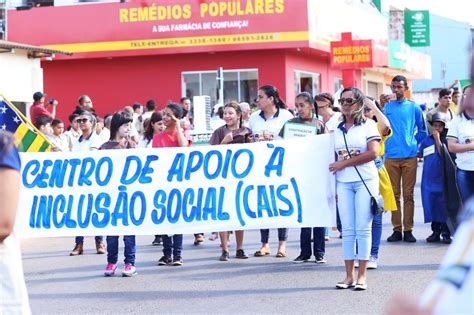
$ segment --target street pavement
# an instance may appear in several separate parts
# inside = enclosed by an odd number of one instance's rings
[[[425,239],[430,233],[429,224],[424,224],[420,197],[419,178],[422,171],[419,167],[415,203],[416,209],[414,234],[418,239],[417,243],[387,243],[386,239],[391,233],[390,214],[385,214],[378,270],[368,270],[368,291],[335,290],[335,284],[345,278],[341,241],[336,234],[326,244],[326,264],[305,263],[296,265],[290,261],[299,255],[299,230],[293,229],[289,231],[288,254],[287,258],[275,258],[277,246],[277,231],[272,229],[270,237],[272,255],[260,258],[253,257],[253,253],[259,249],[260,231],[246,231],[244,249],[251,257],[247,260],[235,260],[235,244],[231,236],[231,260],[227,262],[217,261],[220,254],[219,242],[206,240],[203,245],[193,246],[193,235],[185,235],[183,255],[184,263],[183,267],[157,266],[157,261],[162,255],[162,246],[150,246],[154,236],[137,236],[137,267],[138,275],[132,278],[114,277],[106,278],[102,275],[106,264],[106,255],[95,254],[93,237],[86,238],[84,254],[75,258],[68,255],[74,244],[74,238],[55,238],[27,239],[22,241],[24,271],[33,314],[141,314],[174,313],[261,313],[372,314],[384,314],[393,296],[400,295],[413,299],[418,298],[435,274],[447,249],[447,244],[427,244]],[[120,240],[119,261],[119,272],[123,265],[123,244]]]

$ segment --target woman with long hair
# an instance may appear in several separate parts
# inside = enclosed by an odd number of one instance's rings
[[[162,116],[161,112],[153,112],[150,118],[145,120],[144,124],[145,128],[145,130],[140,140],[140,144],[139,146],[143,148],[151,148],[152,146],[152,142],[154,135],[161,133],[165,128],[164,124],[163,123]]]
[[[336,187],[339,213],[342,225],[343,251],[346,273],[345,279],[337,284],[335,288],[342,289],[354,288],[356,290],[367,290],[366,272],[371,248],[371,233],[372,217],[370,196],[379,196],[379,182],[377,169],[373,160],[378,156],[379,150],[380,135],[375,122],[366,118],[363,113],[364,107],[364,96],[359,89],[350,87],[344,89],[339,100],[342,111],[342,120],[335,131],[335,150],[337,157],[337,161],[329,165],[329,170],[336,175]],[[357,278],[355,277],[354,266],[354,260],[359,260],[359,270]]]
[[[130,140],[130,131],[133,118],[124,112],[118,112],[113,115],[111,122],[110,137],[109,141],[103,144],[100,148],[100,150],[118,149],[126,149],[133,148],[137,145],[134,141]],[[128,278],[137,274],[135,266],[136,243],[134,235],[124,235],[123,240],[125,248],[124,253],[125,258],[124,262],[125,264],[121,275]],[[119,236],[106,236],[107,248],[107,265],[103,276],[113,276],[117,268],[118,252],[118,242]]]
[[[259,110],[251,115],[249,122],[249,128],[251,129],[256,141],[270,141],[278,138],[280,130],[287,121],[294,116],[286,109],[286,105],[280,97],[279,92],[276,87],[269,85],[264,85],[259,88],[256,102]],[[261,249],[255,252],[254,256],[258,257],[262,257],[270,254],[269,237],[269,229],[261,229]],[[279,228],[278,231],[279,246],[276,256],[278,258],[286,257],[286,241],[288,237],[288,228]]]
[[[182,127],[181,126],[180,120],[183,115],[182,107],[177,104],[169,103],[163,111],[162,113],[165,130],[153,136],[152,145],[153,148],[169,147],[184,147],[190,145],[190,141],[186,138]],[[163,256],[158,260],[158,265],[166,265],[179,266],[183,265],[182,255],[183,241],[183,234],[175,234],[173,235],[163,235]]]
[[[219,145],[250,142],[252,134],[250,129],[242,126],[242,110],[237,102],[230,102],[224,106],[224,111],[223,118],[226,124],[223,126],[215,130],[211,137],[210,142],[211,145]],[[236,251],[236,258],[241,259],[247,259],[248,257],[243,249],[244,230],[237,230],[235,234],[237,246]],[[229,253],[228,240],[229,232],[225,231],[219,233],[221,243],[222,253],[219,259],[222,261],[229,261]]]

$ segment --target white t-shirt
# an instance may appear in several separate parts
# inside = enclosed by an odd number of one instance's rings
[[[263,112],[260,110],[252,114],[249,120],[249,127],[257,140],[261,140],[265,138],[266,141],[268,137],[269,136],[273,139],[277,139],[279,138],[278,134],[285,123],[289,120],[293,118],[293,116],[288,110],[279,108],[272,118],[268,119],[265,119]]]
[[[381,137],[378,131],[375,121],[368,119],[366,122],[359,125],[354,125],[347,131],[346,136],[347,145],[350,151],[350,155],[353,157],[360,154],[367,152],[367,142],[374,140],[380,141]],[[335,150],[338,160],[348,159],[349,155],[346,148],[343,135],[343,131],[338,127],[344,123],[340,122],[339,126],[334,130],[335,134]],[[352,165],[341,170],[336,173],[336,180],[342,182],[356,182],[361,180],[357,172]],[[378,176],[378,172],[374,161],[369,161],[369,162],[356,166],[363,179],[367,180],[379,177]]]
[[[471,118],[464,113],[460,115],[462,116],[457,116],[452,120],[449,128],[447,134],[447,139],[452,139],[456,141],[460,144],[470,143],[474,142],[474,118]],[[456,163],[458,168],[462,170],[470,171],[474,171],[474,151],[473,150],[456,154]]]
[[[102,140],[99,135],[98,135],[94,132],[92,132],[87,138],[83,138],[83,136],[81,136],[74,142],[73,143],[72,147],[72,151],[77,152],[81,151],[85,151],[98,150],[103,143]]]

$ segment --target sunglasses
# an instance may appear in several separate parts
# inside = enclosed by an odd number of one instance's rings
[[[81,124],[85,123],[89,121],[87,118],[82,118],[84,119],[77,119],[76,122],[80,124]]]
[[[372,110],[368,107],[364,107],[363,111],[364,109],[364,113],[365,111],[367,113],[371,111]]]
[[[349,98],[340,98],[338,101],[340,105],[347,105],[351,106],[358,101],[356,100],[358,99]]]

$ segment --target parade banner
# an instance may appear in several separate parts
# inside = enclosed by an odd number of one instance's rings
[[[22,154],[22,185],[16,231],[22,237],[51,237],[62,236],[186,234],[190,233],[286,227],[291,228],[302,227],[333,226],[335,203],[335,177],[329,173],[328,166],[334,159],[334,147],[332,134],[327,134],[307,138],[245,144],[175,148],[112,150],[81,152],[44,153]]]
[[[307,0],[197,0],[181,1],[159,0],[139,0],[116,3],[97,3],[85,5],[42,7],[19,11],[9,10],[8,20],[9,40],[27,43],[74,53],[73,57],[58,55],[56,59],[68,59],[160,54],[165,54],[253,49],[309,47],[308,8]],[[25,21],[35,21],[33,29]],[[291,21],[291,23],[282,23],[282,21]]]

